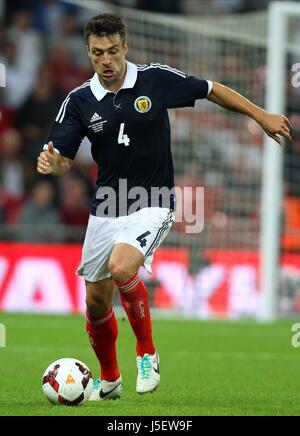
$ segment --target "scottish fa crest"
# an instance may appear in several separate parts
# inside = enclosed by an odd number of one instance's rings
[[[137,98],[134,105],[136,110],[140,113],[145,113],[149,112],[152,106],[152,102],[151,102],[150,98],[149,98],[145,96],[140,96],[142,97]]]

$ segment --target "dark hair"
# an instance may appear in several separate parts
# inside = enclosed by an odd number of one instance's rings
[[[101,14],[91,19],[87,24],[85,28],[85,36],[87,44],[89,44],[89,38],[92,34],[100,37],[103,36],[110,36],[115,34],[119,34],[124,44],[125,43],[126,37],[126,29],[125,24],[121,18],[121,17],[115,14],[105,13],[106,14]]]

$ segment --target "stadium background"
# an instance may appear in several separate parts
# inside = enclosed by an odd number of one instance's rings
[[[67,93],[90,77],[92,72],[85,48],[82,29],[87,19],[96,14],[95,10],[79,7],[69,2],[46,0],[17,0],[13,2],[1,1],[0,62],[6,66],[6,87],[1,89],[0,112],[0,310],[21,312],[81,312],[84,308],[84,290],[82,280],[73,274],[78,264],[89,211],[89,199],[93,190],[97,170],[89,155],[89,144],[83,144],[73,169],[68,175],[57,179],[41,177],[36,173],[36,159],[42,147],[50,125]],[[157,254],[151,278],[142,273],[150,288],[152,307],[195,317],[206,318],[218,316],[234,318],[257,315],[260,307],[259,252],[263,135],[255,123],[244,117],[224,111],[207,102],[202,102],[194,109],[171,111],[172,139],[177,186],[205,186],[205,230],[199,235],[185,235],[185,222],[175,224],[172,232]],[[160,62],[232,87],[261,106],[265,105],[267,24],[267,1],[239,0],[160,0],[123,0],[97,3],[97,12],[118,9],[127,21],[129,33],[129,60],[137,63]],[[287,62],[288,100],[287,114],[292,121],[294,141],[285,147],[284,179],[285,197],[282,206],[282,221],[280,289],[279,310],[284,314],[300,312],[300,194],[299,181],[300,119],[299,90],[290,85],[291,67],[298,59],[291,48]],[[299,22],[291,22],[289,37],[291,47],[299,44],[300,33]],[[194,206],[194,198],[190,198],[189,205]]]

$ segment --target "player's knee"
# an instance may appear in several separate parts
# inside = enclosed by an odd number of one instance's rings
[[[124,265],[120,264],[116,264],[112,262],[112,263],[109,264],[109,270],[112,276],[114,282],[120,284],[128,282],[133,276],[135,272],[136,271],[131,271],[130,268],[129,268]]]
[[[88,313],[91,318],[96,318],[100,317],[104,315],[109,311],[111,307],[111,303],[104,298],[100,295],[96,297],[94,296],[87,296],[86,299],[86,305]]]

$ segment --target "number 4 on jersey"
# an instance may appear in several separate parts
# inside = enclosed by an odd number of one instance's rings
[[[147,241],[146,237],[150,235],[152,233],[148,231],[137,238],[135,239],[139,242],[141,247],[143,248],[147,245]]]
[[[130,139],[127,134],[124,134],[125,124],[126,123],[121,123],[119,134],[118,141],[119,144],[124,144],[125,146],[129,146],[130,142]]]

